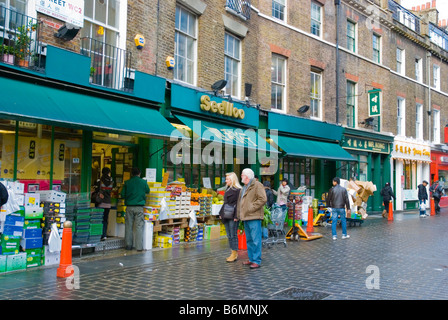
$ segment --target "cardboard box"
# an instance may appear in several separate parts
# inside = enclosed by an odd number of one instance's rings
[[[21,237],[23,234],[23,230],[24,230],[22,226],[17,226],[5,225],[3,230],[3,234],[9,236],[16,236]]]
[[[37,205],[38,206],[32,205],[27,205],[29,206],[25,206],[25,219],[39,219],[43,217],[43,208]]]
[[[24,249],[30,249],[41,248],[43,245],[43,238],[41,237],[38,237],[34,238],[25,238],[20,241],[20,246]]]
[[[26,268],[37,267],[42,265],[42,256],[40,255],[33,255],[27,254],[26,264]]]
[[[7,256],[5,255],[0,255],[0,273],[6,272],[6,264]]]
[[[23,229],[25,219],[21,216],[11,215],[7,215],[5,218],[5,226],[7,225],[11,226],[22,227]]]
[[[26,253],[18,253],[20,254],[13,255],[9,255],[7,256],[6,265],[6,270],[7,272],[26,269]]]
[[[40,200],[42,201],[57,202],[61,203],[65,203],[66,198],[66,194],[63,192],[56,191],[52,190],[47,190],[45,191],[38,191],[36,192],[40,194]]]
[[[43,249],[44,248],[36,248],[32,249],[27,249],[24,251],[28,254],[26,255],[31,255],[36,256],[34,255],[42,256],[44,252]]]
[[[32,229],[24,229],[23,236],[23,238],[38,238],[38,237],[42,238],[42,229],[40,228],[34,228]]]

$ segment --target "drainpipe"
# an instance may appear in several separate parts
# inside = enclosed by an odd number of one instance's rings
[[[430,82],[431,76],[430,78],[431,72],[430,68],[431,66],[431,52],[428,51],[426,56],[427,58],[427,73],[428,93],[428,112],[427,110],[428,116],[428,139],[431,144],[431,118],[432,114],[431,97],[431,80]]]
[[[334,3],[336,7],[336,124],[339,124],[339,66],[340,62],[339,53],[339,28],[340,4],[340,0],[335,0]]]
[[[157,31],[156,38],[156,53],[155,70],[155,74],[157,77],[158,73],[158,66],[159,48],[159,28],[160,6],[160,0],[158,0],[157,3],[157,22],[156,33]]]

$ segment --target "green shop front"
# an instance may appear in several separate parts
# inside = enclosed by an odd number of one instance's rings
[[[251,168],[256,172],[266,157],[277,155],[277,151],[267,143],[265,134],[259,135],[259,110],[240,101],[233,101],[221,96],[196,88],[187,87],[176,83],[171,83],[170,90],[170,107],[165,111],[165,115],[170,122],[190,140],[183,141],[185,146],[181,149],[179,139],[173,139],[162,143],[159,152],[163,159],[164,172],[170,173],[168,181],[174,180],[184,182],[186,186],[192,188],[218,188],[225,185],[225,172],[235,172],[240,180],[241,171],[245,168]]]
[[[275,140],[273,134],[277,129],[278,133],[278,141],[276,143],[282,153],[279,157],[279,169],[277,173],[269,177],[276,188],[279,184],[279,181],[285,178],[295,187],[306,186],[306,191],[307,195],[320,199],[322,198],[322,194],[328,192],[332,185],[332,180],[337,174],[340,162],[357,162],[354,158],[339,145],[342,136],[343,128],[340,126],[319,121],[288,115],[281,114],[274,112],[269,112],[267,116],[268,128],[271,135],[271,139]]]
[[[342,140],[342,147],[358,161],[354,162],[345,162],[343,161],[338,164],[338,174],[341,178],[348,179],[352,179],[362,181],[370,181],[376,186],[377,190],[369,199],[367,203],[367,211],[380,211],[383,209],[380,191],[387,181],[392,185],[391,176],[391,154],[394,137],[391,135],[377,133],[372,131],[348,128],[345,128]]]
[[[45,72],[35,72],[31,70],[18,70],[13,66],[2,66],[0,73],[0,85],[4,93],[0,106],[0,117],[1,179],[21,182],[25,184],[24,193],[40,190],[55,190],[67,193],[90,193],[92,185],[100,175],[102,167],[110,167],[115,183],[114,196],[124,181],[130,177],[131,167],[136,166],[142,170],[155,165],[150,156],[155,141],[167,139],[174,135],[181,135],[162,115],[159,109],[165,101],[165,79],[135,71],[134,90],[125,92],[95,86],[89,83],[90,58],[54,47],[48,46]],[[124,234],[124,229],[118,233],[113,223],[115,219],[109,218],[111,236],[119,236]],[[72,61],[61,70],[61,61]]]

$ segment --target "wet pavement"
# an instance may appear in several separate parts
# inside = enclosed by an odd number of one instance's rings
[[[56,279],[57,266],[29,269],[24,272],[15,272],[0,275],[0,300],[7,300],[180,300],[372,300],[448,300],[448,208],[443,208],[440,215],[421,219],[416,211],[396,213],[392,223],[379,216],[371,216],[360,226],[348,228],[349,239],[341,239],[341,228],[338,226],[338,240],[332,240],[330,227],[314,227],[315,231],[324,235],[320,240],[288,242],[287,247],[279,245],[269,249],[263,247],[262,268],[252,270],[241,263],[247,256],[246,251],[240,251],[238,262],[228,263],[224,260],[230,253],[226,239],[179,245],[169,249],[156,249],[142,252],[118,250],[108,253],[73,259],[73,265],[79,268],[79,289],[71,282],[67,285],[66,279]]]

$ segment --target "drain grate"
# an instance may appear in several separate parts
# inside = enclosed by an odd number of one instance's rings
[[[277,292],[272,295],[281,298],[289,299],[294,300],[321,300],[329,296],[330,295],[326,293],[302,289],[293,287]]]

